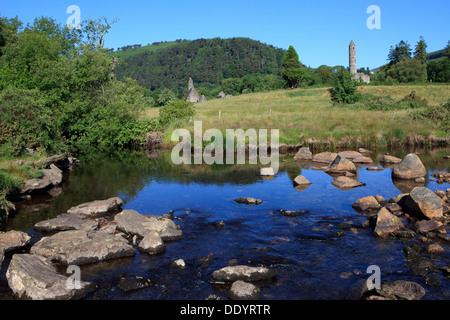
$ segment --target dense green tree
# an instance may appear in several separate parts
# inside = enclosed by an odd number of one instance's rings
[[[301,68],[302,66],[299,60],[299,57],[295,49],[290,45],[288,49],[283,56],[283,60],[282,67],[283,65],[282,74],[286,82],[288,87],[292,88],[296,88],[299,84],[301,75]]]
[[[235,95],[239,95],[242,91],[244,88],[243,78],[229,78],[223,80],[221,85],[222,91],[223,91],[227,94]]]
[[[405,59],[400,61],[389,68],[387,72],[387,76],[392,78],[401,83],[415,82],[418,83],[422,82],[426,82],[427,75],[427,71],[426,64],[421,62],[417,59]]]
[[[446,58],[435,60],[429,62],[427,65],[427,74],[428,80],[430,80],[433,82],[450,82],[450,59]]]
[[[19,154],[26,147],[41,147],[46,153],[53,153],[62,150],[75,150],[93,147],[104,148],[123,147],[144,138],[150,124],[137,121],[138,113],[152,102],[147,92],[133,80],[129,79],[119,82],[112,73],[113,59],[99,46],[82,40],[85,34],[63,27],[50,18],[39,18],[22,30],[18,21],[1,18],[1,34],[5,35],[5,30],[13,33],[3,37],[0,61],[0,128],[1,132],[0,147],[6,145],[12,154]]]

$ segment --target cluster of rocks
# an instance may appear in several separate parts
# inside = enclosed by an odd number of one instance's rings
[[[38,300],[47,299],[75,299],[83,297],[95,288],[94,284],[82,281],[75,286],[67,286],[68,277],[58,272],[54,263],[64,266],[78,266],[113,259],[131,257],[135,255],[135,247],[140,251],[150,254],[157,254],[165,251],[165,242],[181,239],[183,235],[181,228],[166,216],[143,215],[133,210],[120,210],[123,203],[117,196],[109,199],[89,202],[71,208],[64,213],[52,219],[36,223],[34,228],[45,235],[30,248],[27,247],[31,238],[28,234],[20,231],[10,231],[0,235],[0,252],[2,256],[6,253],[13,253],[20,248],[23,252],[13,254],[6,275],[10,288],[20,298],[26,298]]]
[[[368,166],[366,169],[370,171],[381,171],[385,168],[393,168],[392,173],[392,179],[394,184],[401,190],[410,190],[416,186],[423,185],[426,181],[427,171],[417,154],[412,153],[407,155],[402,159],[386,154],[382,155],[379,160],[383,167],[373,166],[373,161],[370,156],[372,152],[362,148],[357,151],[343,151],[338,153],[332,152],[321,152],[316,154],[312,154],[308,147],[301,147],[295,155],[293,160],[300,161],[310,161],[316,164],[312,169],[324,171],[333,177],[333,185],[343,190],[346,190],[365,185],[364,183],[360,182],[356,179],[357,164]],[[441,183],[450,181],[450,174],[446,172],[438,172],[431,175]]]
[[[450,265],[438,268],[432,260],[419,254],[423,250],[429,255],[436,257],[445,253],[444,244],[448,244],[450,239],[446,233],[450,222],[450,188],[445,191],[439,190],[434,192],[424,187],[416,187],[409,193],[400,194],[388,201],[380,196],[370,196],[359,199],[353,204],[353,208],[359,212],[368,214],[369,218],[362,226],[371,228],[376,236],[383,238],[410,240],[414,245],[403,248],[408,267],[413,275],[423,276],[428,285],[440,285],[441,281],[436,273],[440,271],[446,278],[449,274]],[[425,293],[425,289],[416,283],[410,282],[399,282],[391,284],[386,288],[377,291],[377,295],[372,295],[368,299],[420,299]],[[393,294],[397,290],[412,293],[416,291],[418,295]],[[415,241],[423,244],[424,249]]]
[[[221,269],[217,270],[212,273],[212,284],[217,285],[231,284],[230,290],[228,292],[228,298],[235,300],[258,300],[260,297],[260,289],[254,282],[269,281],[275,278],[278,273],[276,269],[274,269],[263,267],[253,267],[245,265],[236,265],[234,266],[228,266]]]

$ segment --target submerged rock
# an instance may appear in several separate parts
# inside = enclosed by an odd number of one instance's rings
[[[225,267],[219,270],[214,271],[212,274],[213,279],[217,281],[221,281],[232,282],[240,280],[253,282],[251,281],[267,280],[271,279],[277,275],[277,271],[275,269],[271,269],[264,267],[253,267],[242,265],[235,266],[231,266]]]
[[[79,230],[72,230],[68,231],[63,231],[48,237],[44,237],[31,248],[30,253],[41,255],[49,259],[68,265],[74,264],[79,265],[107,260],[111,259],[134,256],[135,250],[124,238],[120,238],[108,233],[103,232]]]
[[[58,300],[81,299],[96,287],[89,282],[81,281],[75,285],[67,285],[71,283],[69,278],[58,273],[54,265],[46,258],[38,255],[28,254],[15,254],[12,258],[6,274],[9,286],[16,295],[20,298],[26,298],[34,300]]]
[[[414,179],[425,177],[427,173],[427,171],[420,159],[416,154],[411,153],[406,156],[401,162],[401,163],[394,167],[392,173],[392,179],[409,180],[416,180]]]
[[[66,212],[70,214],[75,214],[84,217],[88,217],[92,218],[99,217],[118,211],[123,204],[123,201],[118,197],[115,197],[104,200],[97,200],[90,202],[84,203],[71,208]]]
[[[286,216],[291,217],[296,216],[307,213],[308,212],[304,210],[298,211],[287,210],[281,209],[280,212],[283,216]]]
[[[172,241],[181,239],[183,235],[181,228],[170,219],[152,215],[145,216],[133,210],[125,210],[115,216],[114,220],[117,224],[118,229],[130,235],[136,235],[141,238],[145,237],[149,231],[157,231],[163,241]]]
[[[233,283],[228,293],[228,297],[233,300],[258,300],[260,297],[260,289],[254,285],[250,283],[239,280],[234,282]]]
[[[240,198],[233,200],[236,202],[240,204],[255,205],[261,204],[263,201],[261,199],[257,199],[250,197],[242,197],[244,198]]]
[[[393,300],[419,300],[425,295],[426,291],[422,286],[414,282],[402,280],[398,280],[396,281],[383,284],[379,292],[380,295],[386,298]]]

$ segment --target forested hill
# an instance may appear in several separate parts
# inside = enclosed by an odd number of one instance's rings
[[[214,38],[215,39],[181,40],[174,42],[165,42],[132,49],[123,52],[119,51],[111,54],[121,57],[126,63],[117,65],[116,74],[118,79],[129,77],[137,80],[140,85],[152,90],[168,88],[179,94],[183,94],[187,89],[187,83],[190,76],[193,80],[196,88],[206,88],[211,89],[220,85],[223,79],[239,77],[252,73],[281,75],[282,61],[285,50],[246,38],[232,38],[228,39]]]

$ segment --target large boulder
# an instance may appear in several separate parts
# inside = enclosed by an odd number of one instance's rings
[[[56,267],[47,259],[41,256],[30,254],[15,254],[12,258],[6,274],[9,286],[16,295],[20,298],[25,298],[35,300],[61,300],[78,299],[82,298],[95,288],[95,285],[84,281],[80,281],[74,285],[68,285],[72,279],[58,273]]]
[[[356,172],[357,169],[353,162],[352,162],[346,158],[338,154],[330,165],[327,171],[329,173],[339,173],[352,172]]]
[[[30,253],[37,254],[66,265],[80,265],[118,258],[134,256],[135,252],[134,248],[123,238],[104,232],[97,231],[73,230],[68,231],[64,231],[48,237],[44,237],[31,248]]]
[[[238,265],[236,266],[231,266],[225,267],[219,270],[214,271],[212,274],[213,279],[217,281],[233,282],[240,280],[253,282],[251,281],[267,280],[271,279],[277,275],[277,271],[275,269],[271,269],[264,267],[252,267],[244,265]]]
[[[4,249],[3,250],[4,253],[16,250],[22,248],[28,244],[31,239],[31,238],[26,232],[12,230],[4,233],[0,233],[0,249]]]
[[[117,224],[118,229],[131,235],[136,235],[141,238],[143,238],[147,235],[149,231],[157,231],[163,241],[172,241],[181,239],[183,235],[181,228],[170,219],[159,216],[151,215],[145,216],[133,210],[125,210],[115,216],[114,220]]]
[[[427,188],[423,187],[415,187],[409,194],[401,198],[398,203],[402,208],[404,212],[408,213],[420,219],[428,218],[429,219],[434,219],[439,218],[443,216],[443,212],[442,199],[437,196],[434,192]]]
[[[312,160],[312,154],[309,148],[307,147],[303,147],[298,150],[299,151],[295,154],[294,159],[295,160]]]
[[[70,214],[75,214],[81,217],[86,217],[93,218],[100,217],[106,215],[110,213],[117,212],[123,204],[123,201],[118,197],[114,197],[104,200],[97,200],[90,202],[81,204],[77,206],[71,208],[66,212]]]
[[[399,218],[391,213],[384,207],[380,209],[377,215],[375,223],[374,232],[377,236],[385,238],[394,232],[400,230],[404,228],[403,224]]]
[[[337,153],[327,152],[323,152],[321,153],[320,153],[313,155],[312,161],[314,162],[325,163],[329,164],[332,163],[338,154]]]
[[[411,153],[406,156],[401,162],[401,163],[394,167],[392,172],[392,176],[394,179],[409,180],[413,180],[419,178],[426,177],[427,171],[420,159],[416,154]]]
[[[64,213],[52,219],[47,220],[36,223],[34,227],[37,230],[43,232],[55,232],[71,230],[95,230],[98,226],[98,222],[94,220],[82,218],[75,214]]]

